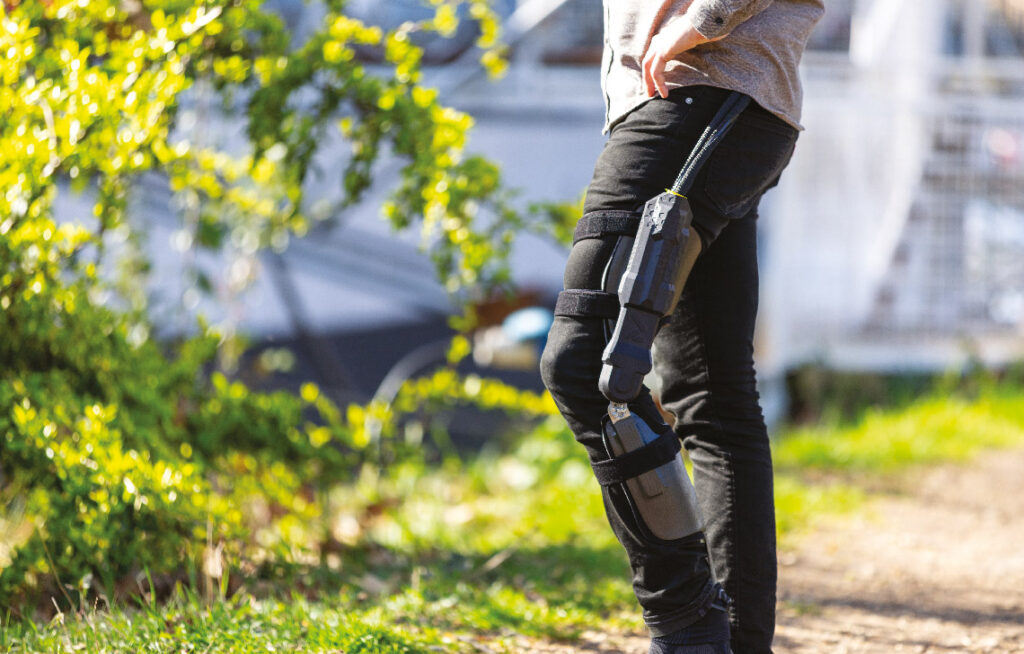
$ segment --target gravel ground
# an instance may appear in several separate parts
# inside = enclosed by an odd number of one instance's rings
[[[1001,452],[985,456],[969,467],[950,466],[927,472],[908,482],[902,496],[882,500],[865,516],[829,525],[807,538],[796,552],[780,557],[781,612],[775,646],[777,653],[889,653],[893,652],[1024,653],[1024,452]]]
[[[775,654],[890,654],[895,652],[1024,654],[1024,451],[992,453],[967,466],[949,466],[924,472],[907,480],[901,491],[876,502],[863,515],[828,522],[801,539],[794,549],[780,554],[780,602]],[[645,654],[648,640],[641,634],[608,634],[594,631],[573,645],[522,639],[504,643],[514,652],[556,654],[575,652]],[[495,651],[481,644],[480,651]]]

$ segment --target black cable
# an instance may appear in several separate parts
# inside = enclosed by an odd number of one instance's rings
[[[712,152],[729,131],[742,111],[748,106],[750,99],[747,95],[734,91],[728,96],[695,145],[670,190],[674,193],[685,196],[689,191],[698,172]]]

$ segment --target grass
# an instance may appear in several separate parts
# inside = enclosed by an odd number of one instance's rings
[[[896,410],[870,409],[856,420],[790,430],[781,437],[772,452],[776,471],[776,504],[781,543],[813,526],[816,516],[848,513],[862,506],[873,490],[890,486],[905,472],[915,467],[968,460],[982,451],[1024,444],[1024,396],[1017,387],[1001,389],[993,386],[982,390],[975,399],[933,395]]]
[[[419,630],[414,637],[400,627],[372,617],[350,613],[336,601],[328,599],[312,602],[302,599],[257,601],[246,598],[206,603],[194,595],[183,591],[172,600],[158,607],[87,614],[70,622],[61,614],[45,627],[13,627],[0,640],[0,645],[10,647],[9,652],[86,652],[98,654],[112,652],[234,652],[242,654],[282,651],[335,652],[378,654],[402,654],[427,651],[430,646],[444,645],[445,636],[430,630]]]
[[[383,475],[368,467],[354,483],[331,493],[332,533],[343,548],[326,554],[320,563],[298,564],[276,579],[237,575],[242,584],[231,598],[208,601],[181,587],[164,601],[106,611],[89,610],[60,615],[48,624],[7,621],[0,633],[0,651],[15,652],[347,652],[428,652],[515,651],[519,635],[571,641],[586,629],[632,630],[641,628],[628,580],[628,565],[607,527],[597,487],[580,450],[556,420],[549,421],[522,440],[512,452],[484,454],[471,461],[451,461],[429,472],[416,465],[398,466]],[[879,479],[895,479],[913,467],[967,459],[983,450],[1024,444],[1024,398],[1014,391],[987,388],[974,399],[932,396],[895,410],[870,410],[856,420],[791,430],[779,438],[774,449],[779,532],[783,542],[812,527],[818,517],[856,510],[870,499]]]
[[[853,473],[894,473],[913,465],[965,460],[982,450],[1021,443],[1021,430],[1024,425],[1024,396],[1005,391],[991,390],[973,400],[951,397],[930,397],[897,412],[877,410],[870,411],[854,424],[799,429],[787,434],[775,451],[775,466],[784,471],[820,470]]]

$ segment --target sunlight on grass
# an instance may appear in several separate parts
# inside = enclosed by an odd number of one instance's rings
[[[871,411],[853,426],[803,428],[786,434],[775,449],[774,459],[777,469],[788,471],[813,469],[827,471],[856,472],[895,472],[910,465],[964,460],[982,450],[1024,443],[1024,398],[1013,395],[992,393],[973,401],[956,398],[935,397],[918,402],[899,412]]]
[[[849,513],[861,507],[870,496],[862,486],[867,474],[879,482],[913,466],[964,461],[984,450],[1024,445],[1024,397],[1015,391],[990,388],[975,399],[936,396],[923,399],[899,410],[875,410],[867,412],[858,421],[848,425],[822,425],[791,430],[783,434],[772,449],[776,472],[775,492],[778,530],[781,543],[785,545],[790,536],[814,526],[815,518]]]
[[[408,654],[427,651],[443,643],[444,635],[430,629],[417,629],[413,632],[390,621],[354,614],[329,599],[312,603],[300,598],[292,598],[286,601],[258,601],[247,598],[206,603],[190,593],[182,592],[162,606],[133,611],[89,612],[77,619],[57,617],[48,626],[36,628],[26,624],[8,626],[0,640],[5,652],[88,652],[92,654],[107,652],[228,652],[240,654],[253,654],[277,651],[330,652],[344,651],[348,654]]]
[[[336,488],[329,496],[330,531],[346,549],[325,569],[265,583],[262,592],[240,590],[234,598],[207,603],[185,590],[161,605],[62,616],[47,625],[12,623],[0,632],[0,650],[15,652],[65,652],[212,651],[238,653],[277,651],[410,653],[431,651],[478,652],[481,642],[494,651],[514,651],[515,634],[570,642],[586,629],[642,630],[629,582],[628,563],[606,524],[599,490],[581,449],[556,417],[523,436],[510,451],[485,453],[464,461],[452,459],[434,469],[408,463],[385,470],[367,468],[350,484]],[[873,497],[863,481],[893,479],[911,466],[965,460],[983,450],[1024,444],[1024,397],[991,389],[974,400],[932,396],[895,411],[870,411],[853,423],[795,429],[782,434],[775,444],[777,521],[782,546],[823,518],[858,511]],[[303,596],[281,598],[301,586]]]
[[[777,531],[781,546],[786,546],[789,542],[790,537],[805,531],[812,527],[816,520],[824,516],[850,513],[862,506],[867,497],[862,489],[840,482],[832,482],[825,484],[814,484],[803,481],[797,476],[786,474],[778,474],[775,479],[775,498]]]

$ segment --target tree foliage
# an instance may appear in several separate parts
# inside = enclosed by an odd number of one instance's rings
[[[212,544],[220,542],[235,557],[293,556],[308,537],[320,509],[308,493],[387,453],[369,441],[390,436],[396,411],[413,410],[423,399],[446,393],[515,410],[550,411],[549,402],[488,382],[444,376],[406,389],[395,406],[353,406],[341,411],[308,384],[300,395],[255,393],[219,373],[207,376],[224,334],[207,327],[169,352],[151,339],[141,278],[146,269],[128,200],[142,174],[162,174],[175,196],[189,248],[231,248],[240,257],[253,257],[262,247],[284,248],[292,235],[304,235],[313,223],[303,195],[326,137],[337,130],[352,149],[338,180],[338,209],[361,199],[384,152],[401,160],[400,175],[383,210],[395,228],[418,227],[448,290],[482,289],[506,279],[507,246],[522,220],[509,207],[495,165],[463,153],[471,118],[441,104],[437,91],[423,86],[416,30],[452,33],[460,3],[479,24],[484,63],[495,72],[501,67],[496,20],[484,0],[433,0],[435,18],[386,33],[344,15],[342,2],[328,1],[326,17],[307,39],[297,44],[278,17],[242,0],[62,0],[6,3],[0,16],[0,304],[0,603],[15,606],[45,590],[113,595],[138,582],[142,573],[164,574],[205,568]],[[217,94],[225,110],[243,115],[246,148],[235,153],[190,140],[178,121],[201,87]],[[94,198],[92,214],[61,221],[53,214],[56,195],[64,186]],[[363,46],[382,47],[387,66],[370,72],[355,54]],[[253,503],[267,506],[271,520],[253,523]],[[113,258],[125,265],[116,280],[104,274]]]

